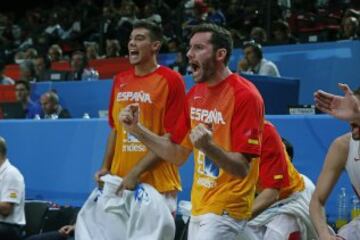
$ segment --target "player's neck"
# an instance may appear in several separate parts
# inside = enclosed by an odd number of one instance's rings
[[[226,79],[228,76],[232,74],[231,70],[226,66],[222,65],[223,66],[219,66],[213,75],[209,80],[208,78],[207,84],[210,86],[214,86]]]
[[[135,75],[138,76],[144,76],[155,71],[158,67],[158,64],[156,60],[150,60],[152,61],[147,61],[147,62],[136,65],[135,66]]]

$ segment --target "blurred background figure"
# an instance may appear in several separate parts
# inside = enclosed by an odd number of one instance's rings
[[[263,54],[261,45],[252,41],[251,42],[247,42],[244,46],[244,58],[239,61],[238,66],[238,72],[240,73],[255,74],[276,77],[280,77],[280,75],[279,71],[277,67],[273,62],[268,60],[263,57]]]
[[[30,119],[32,119],[42,114],[41,106],[30,98],[31,94],[31,90],[30,83],[27,81],[19,80],[15,82],[15,90],[16,100],[22,104],[25,118]]]
[[[34,64],[32,60],[25,60],[20,63],[20,80],[23,80],[29,82],[36,82],[36,73]]]
[[[263,46],[264,45],[266,45],[267,41],[267,36],[266,32],[263,28],[259,27],[253,27],[250,34],[250,39]]]
[[[4,61],[0,60],[0,85],[13,85],[15,83],[13,79],[5,75],[4,76],[5,65]]]
[[[70,62],[71,72],[70,71],[67,77],[67,80],[73,80],[77,81],[84,80],[96,80],[100,77],[99,76],[98,72],[94,69],[89,67],[88,64],[88,60],[84,52],[80,51],[75,51],[72,55]]]
[[[340,38],[343,39],[351,40],[355,40],[359,39],[358,31],[359,29],[359,20],[356,18],[352,16],[350,16],[343,19],[341,27],[341,34]]]
[[[40,100],[41,102],[41,106],[43,111],[43,115],[42,118],[47,119],[56,119],[71,118],[71,116],[68,110],[64,108],[60,105],[59,97],[56,92],[55,92],[51,90],[47,92],[42,95]]]
[[[51,62],[57,62],[63,60],[63,52],[61,48],[58,44],[54,44],[52,45],[51,45],[48,51],[48,54],[51,60]]]
[[[105,58],[109,58],[120,57],[120,51],[121,49],[119,41],[116,39],[107,39],[106,42],[106,53]]]

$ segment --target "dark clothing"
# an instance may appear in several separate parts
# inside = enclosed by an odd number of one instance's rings
[[[17,225],[5,223],[1,223],[0,221],[0,239],[12,240],[21,240],[22,231],[22,227]]]
[[[40,115],[39,116],[42,114],[42,110],[40,105],[37,103],[31,100],[30,100],[27,105],[26,108],[25,110],[24,108],[25,118],[30,119],[36,118],[35,117],[36,115]]]
[[[49,119],[62,119],[71,118],[71,114],[70,113],[67,109],[63,108],[60,106],[59,105],[58,111],[56,113],[50,114],[42,114],[44,115],[40,118]]]
[[[51,231],[53,232],[48,232],[31,236],[25,240],[74,240],[74,237],[70,236],[67,237],[62,235],[57,231]]]

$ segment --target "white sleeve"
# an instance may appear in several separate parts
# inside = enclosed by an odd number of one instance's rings
[[[262,75],[270,76],[275,77],[280,77],[279,71],[278,70],[275,64],[269,61],[270,62],[268,62],[262,66],[260,71],[259,74]]]
[[[12,173],[7,174],[5,179],[0,188],[0,202],[6,202],[18,204],[21,202],[22,197],[24,190],[24,184],[21,176],[19,176],[15,173],[11,172]]]

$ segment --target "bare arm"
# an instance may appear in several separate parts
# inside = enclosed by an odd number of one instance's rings
[[[347,158],[350,135],[348,134],[340,137],[335,140],[332,144],[329,149],[325,160],[324,165],[318,180],[315,191],[312,196],[310,203],[310,215],[317,232],[321,239],[330,239],[330,236],[326,222],[324,207],[327,199],[338,179],[345,166]]]
[[[106,174],[110,171],[112,160],[113,158],[116,141],[116,134],[117,134],[116,130],[112,129],[108,136],[106,148],[101,169],[95,174],[95,178],[98,183],[100,181],[100,177]]]
[[[252,218],[256,217],[258,215],[262,212],[269,207],[278,200],[279,196],[279,190],[277,189],[271,188],[267,188],[263,190],[262,190],[260,194],[255,198],[254,203],[252,209]]]
[[[213,160],[216,165],[232,175],[239,177],[244,177],[248,174],[249,166],[249,161],[254,156],[246,155],[236,152],[230,152],[223,149],[215,144],[212,139],[212,133],[202,124],[200,124],[191,130],[190,138],[194,146],[202,151],[212,160]]]
[[[133,190],[136,186],[142,173],[143,173],[148,170],[149,170],[161,159],[151,151],[149,151],[138,163],[138,164],[134,166],[131,170],[123,179],[123,180],[117,190],[117,192],[119,192],[125,189],[129,190]]]
[[[4,217],[5,217],[9,216],[12,212],[14,207],[14,204],[13,203],[5,202],[0,202],[0,215]]]

